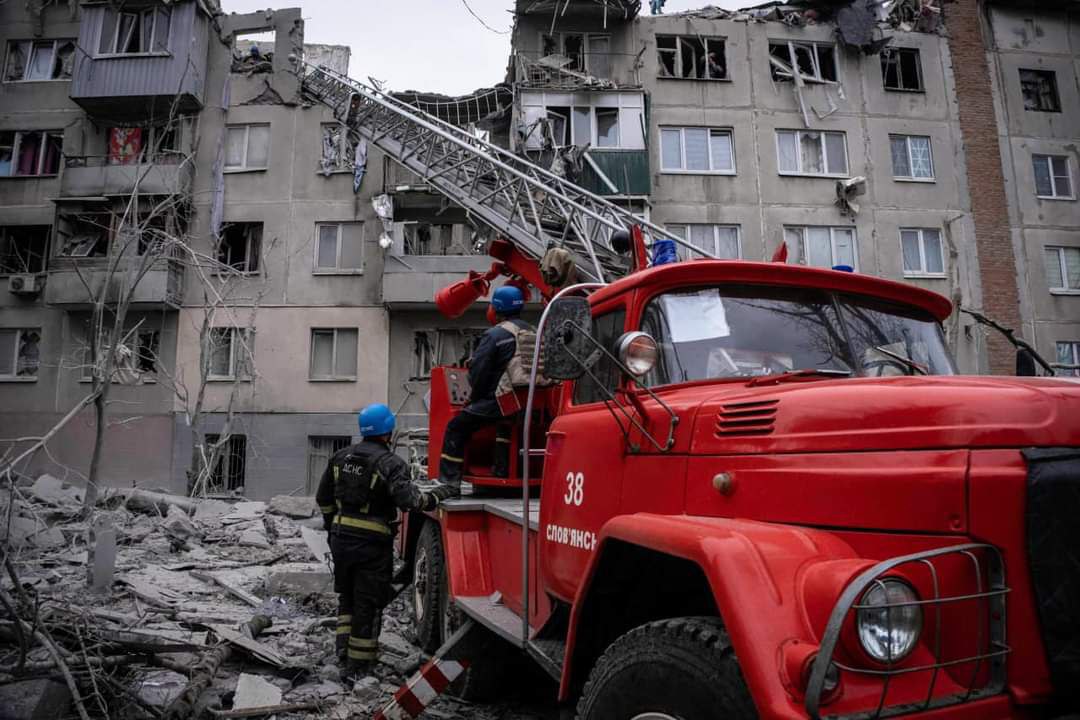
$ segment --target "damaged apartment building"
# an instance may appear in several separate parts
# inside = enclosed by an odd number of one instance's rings
[[[453,321],[439,316],[432,301],[435,291],[492,262],[482,251],[490,235],[424,182],[344,131],[328,110],[301,97],[299,59],[347,72],[349,48],[306,44],[299,9],[226,15],[212,0],[70,2],[0,4],[3,81],[0,85],[0,438],[41,435],[87,394],[89,321],[117,242],[125,248],[115,267],[146,270],[134,292],[114,386],[102,477],[109,483],[185,490],[197,426],[209,442],[226,440],[207,489],[262,498],[285,492],[311,493],[329,455],[356,436],[355,411],[366,403],[386,400],[399,414],[404,454],[416,461],[425,456],[430,367],[466,358],[486,324],[482,306]],[[1067,366],[1080,362],[1080,211],[1076,194],[1080,106],[1080,3],[991,0],[805,0],[736,11],[713,9],[647,16],[633,0],[517,0],[506,82],[461,98],[408,90],[393,95],[452,124],[471,128],[721,257],[768,261],[786,243],[788,263],[836,266],[921,285],[1021,332],[1048,359]],[[1014,349],[971,317],[956,312],[945,325],[962,373],[1011,372]],[[93,416],[84,411],[30,469],[76,479],[85,473],[94,435]],[[163,237],[190,237],[192,250],[141,262]]]

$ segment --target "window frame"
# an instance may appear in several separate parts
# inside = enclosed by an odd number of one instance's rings
[[[713,242],[711,252],[719,258],[719,231],[723,228],[735,230],[736,254],[735,258],[720,258],[724,259],[741,260],[743,256],[741,225],[733,223],[710,223],[677,222],[673,223],[665,223],[665,228],[669,233],[676,234],[675,228],[683,228],[685,232],[681,239],[693,246],[690,227],[708,227],[712,229]],[[701,258],[706,257],[694,253],[684,246],[678,246],[677,251],[681,260]],[[684,253],[689,257],[683,257]]]
[[[327,435],[307,435],[307,463],[308,473],[306,491],[309,495],[314,495],[321,479],[321,475],[330,459],[335,453],[352,444],[353,436]],[[319,440],[327,443],[327,448],[314,447]],[[345,441],[343,446],[335,450],[334,446],[341,442]]]
[[[70,43],[77,49],[77,38],[40,38],[36,39],[11,39],[7,41],[2,69],[2,82],[7,83],[52,82],[70,82],[72,78],[70,74],[66,77],[35,78],[27,78],[26,74],[30,68],[35,45],[51,41],[53,43],[50,66],[50,74],[56,66],[58,49],[62,43]],[[7,79],[7,72],[13,46],[21,43],[29,43],[31,50],[23,70],[23,77],[19,79]]]
[[[59,176],[62,165],[64,135],[63,130],[40,129],[42,130],[0,130],[0,134],[7,133],[12,133],[10,172],[5,175],[0,173],[0,178],[53,178]],[[24,135],[38,133],[42,135],[42,141],[39,147],[35,164],[36,172],[31,174],[16,174],[19,153]],[[49,137],[59,138],[60,151],[55,172],[47,173],[42,173]]]
[[[846,140],[846,132],[804,129],[775,129],[775,141],[778,175],[792,177],[843,178],[851,178],[849,152]],[[821,148],[822,152],[822,165],[826,172],[820,173],[803,171],[802,144],[803,135],[808,133],[816,133],[822,136]],[[845,172],[841,173],[829,172],[828,149],[826,139],[826,135],[840,135],[843,139]],[[797,150],[796,159],[799,169],[795,171],[781,169],[781,156],[780,139],[782,134],[795,134]]]
[[[348,128],[345,124],[338,122],[325,122],[320,124],[320,140],[319,163],[316,173],[321,176],[339,174],[353,174],[355,169],[354,165],[355,145],[352,144],[348,135]],[[329,128],[338,128],[341,132],[338,143],[339,161],[338,166],[328,171],[324,170],[322,165],[325,146],[325,134]],[[345,159],[344,164],[340,159]]]
[[[228,492],[246,486],[247,452],[247,435],[243,433],[235,433],[229,432],[218,458],[218,466],[210,468],[207,483],[209,490],[220,492]],[[240,485],[231,485],[229,481],[229,473],[225,467],[227,459],[239,457],[241,461],[239,477]],[[221,443],[221,432],[216,433],[203,433],[204,446]],[[242,454],[236,452],[237,448],[233,445],[241,446]],[[215,482],[220,477],[221,483]]]
[[[922,68],[920,48],[904,47],[886,47],[878,54],[881,60],[882,82],[882,88],[887,92],[926,93],[925,80]],[[900,57],[903,52],[914,53],[916,60],[916,78],[918,87],[914,88],[903,87],[903,67]],[[892,54],[896,55],[897,76],[900,86],[896,87],[887,85],[886,54]]]
[[[837,242],[836,237],[837,231],[851,232],[852,242],[852,252],[854,260],[853,270],[858,273],[860,264],[857,227],[853,226],[807,225],[783,225],[783,231],[785,242],[788,231],[796,231],[800,232],[799,246],[797,250],[797,263],[806,267],[823,267],[809,262],[809,253],[807,249],[807,229],[828,229],[830,234],[830,250],[831,262],[827,269],[831,269],[841,263],[837,262]]]
[[[236,220],[223,223],[223,231],[230,226],[244,226],[245,245],[244,250],[244,269],[236,268],[232,263],[222,259],[222,252],[228,249],[224,242],[224,232],[222,232],[216,252],[216,259],[219,266],[214,267],[213,274],[220,275],[233,275],[256,276],[262,274],[262,247],[263,233],[265,229],[264,223],[260,221],[246,221]],[[251,270],[253,253],[253,245],[258,245],[254,254],[256,261],[255,268]],[[252,230],[258,227],[258,241],[253,243],[253,234]]]
[[[898,235],[900,242],[902,275],[906,278],[928,278],[937,279],[946,278],[948,272],[946,262],[944,242],[944,234],[939,228],[913,227],[900,227]],[[903,237],[905,232],[911,232],[918,233],[918,240],[920,269],[911,271],[904,266]],[[927,232],[937,233],[939,250],[941,257],[941,272],[932,272],[927,270],[926,237]]]
[[[41,257],[41,270],[6,270],[4,264],[0,262],[0,277],[7,277],[11,275],[34,274],[40,274],[48,271],[51,249],[52,226],[32,224],[28,225],[6,225],[0,225],[0,260],[12,254],[10,253],[4,254],[4,249],[12,246],[15,242],[11,229],[32,228],[39,228],[44,230],[44,240]]]
[[[693,126],[671,126],[663,125],[658,127],[659,138],[658,143],[660,173],[676,175],[725,175],[732,176],[737,175],[737,162],[733,128],[727,127]],[[707,135],[708,160],[710,169],[706,170],[687,169],[685,133],[686,130],[705,130]],[[712,139],[714,133],[727,136],[731,150],[731,170],[714,170]],[[664,168],[664,131],[675,131],[679,131],[680,155],[680,169]]]
[[[363,221],[324,221],[315,223],[315,232],[313,254],[313,275],[362,275],[364,271]],[[354,268],[341,267],[344,229],[345,225],[359,225],[361,229],[360,241],[361,245],[361,262],[360,267]],[[331,226],[336,227],[336,240],[335,267],[322,266],[318,264],[319,258],[320,238],[321,228]]]
[[[890,163],[893,180],[897,182],[936,183],[936,165],[934,157],[932,136],[889,133],[889,142]],[[910,174],[906,176],[896,174],[896,169],[892,161],[892,140],[903,138],[908,160],[909,174],[914,166],[911,141],[913,138],[926,139],[930,163],[930,177],[919,177]]]
[[[1032,153],[1033,175],[1038,175],[1035,171],[1036,163],[1041,159],[1046,161],[1049,178],[1053,195],[1039,195],[1037,182],[1034,183],[1035,196],[1039,199],[1045,200],[1072,201],[1076,199],[1076,192],[1074,175],[1072,171],[1072,164],[1069,155],[1054,155],[1042,153]],[[1064,160],[1066,174],[1069,184],[1070,195],[1057,195],[1057,176],[1054,171],[1053,161],[1058,159]]]
[[[309,369],[308,382],[356,382],[358,378],[359,354],[359,327],[311,327],[310,331],[309,352]],[[356,363],[352,375],[337,375],[338,338],[341,330],[348,330],[355,331],[357,344]],[[315,339],[317,334],[331,332],[333,336],[333,343],[331,349],[331,375],[316,377],[314,373],[315,365]]]
[[[726,55],[726,46],[727,36],[680,35],[676,34],[660,33],[655,35],[657,69],[655,77],[660,80],[673,80],[719,82],[732,82]],[[693,68],[694,75],[689,76],[682,73],[682,60],[683,56],[682,43],[689,40],[701,42],[706,60],[710,51],[710,43],[717,41],[720,45],[720,52],[723,58],[724,70],[724,77],[697,77],[697,67]],[[666,67],[661,59],[661,53],[670,52],[674,54],[674,74],[668,75],[661,74],[661,69]],[[675,40],[675,48],[661,48],[658,41],[662,38]],[[705,70],[708,75],[707,60]]]
[[[1018,68],[1018,75],[1020,83],[1021,97],[1025,112],[1062,113],[1062,109],[1061,98],[1057,82],[1057,71],[1034,68]],[[1048,108],[1036,107],[1028,107],[1024,91],[1025,82],[1024,73],[1033,73],[1039,76],[1046,77],[1049,81],[1049,88],[1051,92],[1052,103],[1052,107]]]
[[[1070,361],[1064,364],[1074,365],[1080,364],[1080,341],[1075,340],[1055,341],[1056,358],[1057,362],[1061,363],[1061,346],[1067,346],[1071,355]],[[1068,377],[1080,377],[1080,369],[1061,369],[1055,368],[1055,376]]]
[[[168,56],[172,54],[170,47],[170,39],[172,27],[172,6],[156,6],[126,10],[108,7],[101,14],[101,19],[99,23],[98,51],[94,54],[94,58],[118,58]],[[139,38],[140,50],[136,52],[125,52],[117,50],[121,25],[121,18],[126,15],[139,17],[139,28],[140,34],[147,15],[151,16],[153,23],[149,34],[150,42],[150,49],[146,50],[141,49],[141,34]],[[111,50],[101,51],[101,42],[106,28],[107,16],[110,12],[116,17],[113,25],[112,38],[108,46]],[[155,44],[158,38],[157,31],[157,24],[161,15],[167,16],[167,30],[165,36],[165,49],[155,49]],[[132,33],[136,29],[133,24]]]
[[[13,332],[15,340],[12,347],[12,355],[11,359],[13,374],[0,374],[0,382],[37,382],[41,368],[41,347],[43,340],[43,327],[8,327],[0,327],[2,332]],[[20,341],[23,333],[32,333],[38,333],[38,363],[32,375],[18,375]]]
[[[601,33],[558,30],[554,32],[540,31],[538,47],[540,48],[539,55],[543,57],[545,37],[557,38],[556,46],[558,54],[567,57],[571,57],[565,54],[565,35],[572,35],[581,36],[582,40],[581,47],[581,67],[568,66],[568,69],[593,75],[596,69],[590,67],[590,55],[613,55],[610,50],[612,34],[608,33]],[[591,52],[591,42],[595,39],[607,39],[609,49],[607,53]],[[610,59],[609,61],[609,75],[610,73]]]
[[[772,46],[786,43],[788,50],[788,62],[804,83],[809,82],[817,84],[829,84],[838,85],[841,72],[836,42],[820,41],[805,41],[789,39],[768,40],[768,49],[770,77],[775,82],[794,82],[795,76],[785,77],[787,71],[782,70],[773,64]],[[815,75],[808,75],[799,70],[798,63],[795,51],[796,46],[810,48],[812,52],[811,58],[815,71]],[[832,57],[833,67],[836,77],[830,80],[823,77],[821,70],[819,51],[823,47],[832,50]]]
[[[1069,286],[1068,265],[1066,259],[1066,252],[1070,250],[1080,254],[1080,247],[1068,246],[1045,245],[1044,248],[1044,264],[1046,261],[1046,251],[1054,251],[1057,255],[1059,271],[1060,271],[1063,285],[1055,287],[1050,285],[1049,280],[1047,283],[1049,293],[1053,295],[1080,295],[1080,283],[1075,287]]]
[[[234,326],[215,326],[208,329],[211,334],[216,331],[227,330],[229,339],[229,375],[215,374],[213,370],[212,357],[209,361],[206,378],[207,382],[251,382],[253,373],[252,368],[254,329]],[[246,338],[246,347],[240,342],[241,334]]]
[[[272,141],[272,123],[238,123],[234,124],[226,124],[225,129],[226,134],[225,143],[225,157],[223,168],[223,173],[265,172],[270,168]],[[268,138],[266,156],[266,165],[261,167],[248,166],[248,158],[250,150],[250,131],[252,127],[268,127]],[[227,164],[228,148],[228,134],[231,129],[244,128],[244,137],[243,160],[241,165],[231,166]]]

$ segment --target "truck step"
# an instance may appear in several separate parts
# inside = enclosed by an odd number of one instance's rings
[[[454,600],[458,607],[468,616],[506,640],[520,647],[522,643],[522,618],[501,603],[501,593],[495,592],[491,596],[469,597],[458,597]]]
[[[566,647],[566,641],[557,639],[538,639],[529,641],[526,646],[527,653],[557,682],[561,679]]]

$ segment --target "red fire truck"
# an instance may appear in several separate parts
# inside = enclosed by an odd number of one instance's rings
[[[412,571],[417,630],[422,644],[436,655],[382,713],[384,717],[414,716],[451,681],[468,694],[509,667],[506,649],[532,659],[558,682],[558,699],[584,719],[645,720],[713,718],[874,718],[908,714],[936,718],[1066,717],[1080,707],[1080,385],[1071,379],[957,376],[940,324],[953,311],[947,299],[924,289],[849,272],[775,263],[695,259],[645,269],[642,230],[652,243],[679,239],[538,166],[381,92],[319,67],[304,76],[304,93],[330,107],[355,136],[367,140],[503,237],[488,246],[497,264],[440,293],[436,304],[452,316],[485,293],[500,274],[538,289],[544,302],[530,386],[521,392],[523,411],[514,439],[511,478],[490,477],[493,434],[477,434],[465,452],[468,491],[429,514],[411,514],[402,525],[401,551]],[[469,398],[465,370],[446,366],[432,372],[429,469],[437,468],[443,427]],[[553,247],[574,259],[578,284],[541,269],[540,259]],[[616,243],[616,233],[633,227],[633,242]]]

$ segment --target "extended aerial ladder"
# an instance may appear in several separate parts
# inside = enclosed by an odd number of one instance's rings
[[[646,220],[518,155],[478,138],[467,130],[445,122],[381,91],[321,66],[305,64],[303,95],[330,108],[354,140],[364,139],[427,183],[432,189],[463,208],[470,217],[483,224],[527,256],[539,261],[549,247],[562,247],[572,255],[579,280],[604,283],[627,272],[626,260],[611,247],[611,233],[639,226],[647,243],[664,237],[706,258],[714,256]]]

